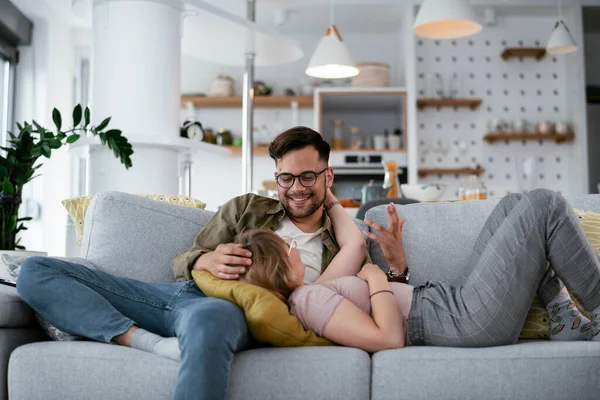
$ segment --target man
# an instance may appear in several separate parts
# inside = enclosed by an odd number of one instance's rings
[[[269,156],[274,159],[276,166],[275,176],[280,200],[249,194],[234,198],[223,206],[211,219],[195,239],[194,247],[180,252],[171,263],[177,280],[191,280],[191,270],[206,270],[223,279],[237,279],[251,263],[250,254],[239,245],[233,243],[235,236],[246,229],[259,228],[270,229],[283,238],[295,239],[306,270],[305,283],[335,279],[340,276],[341,272],[326,269],[332,259],[339,250],[335,240],[332,225],[324,210],[326,192],[333,184],[333,171],[328,166],[330,147],[320,134],[306,127],[295,127],[279,135],[269,146]],[[369,255],[365,254],[365,263]]]
[[[335,241],[331,223],[323,207],[326,191],[333,184],[333,172],[328,166],[329,146],[318,133],[308,128],[298,127],[282,133],[270,144],[269,153],[276,163],[276,177],[281,202],[250,194],[238,197],[225,204],[211,219],[198,235],[192,248],[179,252],[171,263],[177,283],[150,283],[119,277],[72,263],[44,257],[31,257],[21,267],[17,289],[22,298],[50,323],[66,332],[104,342],[125,345],[182,361],[173,399],[225,399],[233,354],[248,347],[250,337],[242,310],[227,301],[206,297],[190,279],[191,269],[206,270],[223,279],[237,279],[251,262],[247,251],[232,243],[236,234],[245,229],[261,227],[271,229],[284,237],[295,238],[307,271],[306,278],[309,282],[333,279],[344,274],[342,270],[326,270],[327,266],[339,249]],[[387,246],[391,265],[403,258],[391,246]],[[375,240],[382,241],[389,232],[383,230]],[[366,253],[365,262],[370,261]]]

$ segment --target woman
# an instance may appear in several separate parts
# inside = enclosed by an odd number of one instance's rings
[[[430,283],[415,287],[402,283],[388,282],[387,275],[376,265],[368,264],[354,277],[344,277],[322,283],[302,285],[304,268],[292,240],[288,243],[267,231],[251,231],[244,233],[238,240],[257,257],[243,280],[270,289],[289,302],[291,313],[297,315],[307,329],[342,345],[360,348],[370,352],[413,345],[428,345],[458,347],[481,347],[511,344],[516,342],[536,291],[554,319],[563,329],[577,331],[579,335],[570,335],[571,339],[600,340],[597,325],[600,308],[600,260],[585,236],[578,220],[564,198],[552,191],[540,189],[524,195],[514,194],[502,199],[488,218],[474,246],[470,260],[472,271],[465,283],[459,286],[442,283]],[[592,321],[584,320],[565,293],[561,280],[590,313]],[[391,217],[396,219],[400,232],[403,221],[399,220],[394,211]],[[279,263],[264,262],[275,257]],[[401,235],[396,239],[402,245]],[[260,269],[268,264],[270,269]]]

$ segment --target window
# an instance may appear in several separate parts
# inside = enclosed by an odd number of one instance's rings
[[[14,121],[13,122],[14,77],[14,64],[0,56],[0,145],[5,146],[7,142],[7,131],[12,130]]]

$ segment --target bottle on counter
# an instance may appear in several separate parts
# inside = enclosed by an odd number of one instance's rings
[[[343,137],[343,126],[344,122],[343,119],[335,119],[332,121],[334,126],[333,130],[332,149],[335,150],[341,150],[345,148],[345,141]]]
[[[467,181],[462,181],[458,192],[459,194],[458,196],[459,200],[483,200],[487,199],[487,189],[485,185],[479,178],[477,175],[470,175]]]
[[[385,189],[389,189],[386,196],[388,198],[397,198],[399,191],[398,187],[397,170],[397,162],[388,160],[389,161],[384,161],[384,165],[385,171],[383,187]]]
[[[362,142],[360,132],[361,134],[361,130],[359,127],[353,126],[348,128],[351,136],[350,143],[350,149],[355,150],[357,150],[361,148],[361,146]]]

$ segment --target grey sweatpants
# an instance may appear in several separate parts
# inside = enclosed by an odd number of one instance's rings
[[[465,283],[459,287],[441,283],[429,283],[415,288],[412,305],[408,320],[408,334],[411,345],[428,345],[454,347],[482,347],[503,345],[516,343],[536,291],[544,304],[548,304],[562,288],[561,280],[573,296],[577,298],[586,311],[591,311],[600,306],[600,259],[586,237],[571,207],[561,195],[545,189],[536,189],[524,195],[512,194],[502,199],[495,208],[486,222],[474,246],[469,262],[472,269]]]

